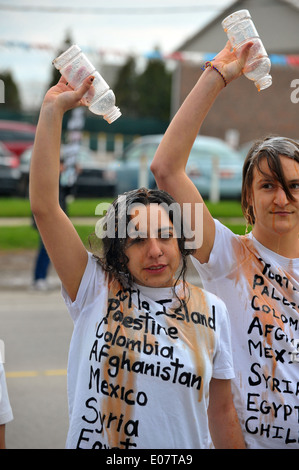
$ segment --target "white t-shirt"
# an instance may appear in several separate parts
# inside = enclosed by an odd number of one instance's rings
[[[193,262],[201,277],[204,287],[217,295],[225,302],[230,316],[235,377],[233,388],[235,404],[244,433],[244,437],[249,448],[299,448],[299,355],[296,347],[299,340],[299,259],[289,259],[275,253],[261,245],[252,235],[240,236],[234,234],[216,220],[216,234],[215,241],[208,264],[201,264],[192,256]]]
[[[72,303],[63,289],[63,295],[74,323],[74,329],[69,352],[68,387],[70,424],[66,448],[125,448],[129,449],[152,448],[204,448],[210,446],[207,415],[209,384],[211,378],[229,379],[234,376],[232,365],[229,322],[226,308],[221,300],[197,287],[189,285],[191,292],[190,300],[182,308],[170,288],[155,289],[136,285],[127,291],[116,281],[110,281],[94,258],[89,254],[88,264],[80,285],[76,300]]]
[[[2,363],[0,361],[0,425],[5,424],[13,420],[13,415],[10,403],[8,394],[4,368]]]

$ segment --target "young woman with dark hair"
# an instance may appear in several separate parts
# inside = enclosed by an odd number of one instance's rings
[[[108,210],[97,233],[101,240],[101,251],[93,254],[87,251],[70,221],[59,205],[59,159],[62,119],[65,111],[81,104],[81,99],[92,84],[90,77],[78,90],[72,90],[63,78],[47,92],[41,109],[32,158],[30,176],[30,194],[31,208],[48,253],[62,283],[62,293],[74,323],[74,330],[69,352],[68,384],[70,423],[66,447],[70,448],[175,449],[211,447],[211,436],[215,447],[230,448],[244,448],[244,442],[232,399],[230,383],[233,373],[230,345],[230,331],[226,309],[221,299],[184,281],[185,259],[190,250],[185,245],[185,236],[181,229],[182,219],[172,215],[173,199],[163,191],[139,189],[118,197]]]

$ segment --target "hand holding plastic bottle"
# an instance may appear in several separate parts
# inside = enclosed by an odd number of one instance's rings
[[[88,106],[90,111],[98,115],[102,115],[105,120],[109,123],[113,122],[121,116],[119,108],[115,106],[115,95],[107,83],[86,56],[77,45],[73,45],[53,61],[54,66],[59,70],[61,74],[73,89],[77,89],[88,76],[93,75],[94,79],[93,86],[84,98],[84,104]]]
[[[63,113],[71,109],[81,106],[86,106],[84,95],[91,89],[94,79],[93,75],[85,79],[80,87],[75,90],[67,83],[65,78],[61,77],[58,83],[54,86],[49,89],[46,94],[44,99],[43,106],[45,107],[54,105]]]
[[[227,35],[230,42],[238,58],[240,54],[242,46],[249,42],[253,43],[251,49],[243,68],[244,75],[249,79],[253,81],[258,91],[268,88],[272,83],[272,78],[269,73],[271,68],[271,63],[264,46],[255,27],[250,14],[248,10],[240,10],[226,17],[222,22],[222,26]]]
[[[215,57],[212,62],[214,66],[218,68],[224,76],[228,84],[229,83],[243,74],[243,70],[245,65],[253,43],[251,42],[246,43],[239,51],[238,58],[235,52],[232,48],[230,41],[227,41],[226,45]]]

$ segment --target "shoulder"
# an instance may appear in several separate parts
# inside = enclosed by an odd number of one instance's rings
[[[215,221],[216,230],[214,246],[212,251],[212,255],[217,256],[221,256],[221,259],[230,258],[238,258],[239,262],[243,257],[246,257],[248,252],[252,250],[253,246],[253,242],[252,238],[250,234],[241,234],[235,233],[229,228],[219,221]]]
[[[84,307],[92,302],[94,298],[98,297],[102,299],[102,294],[106,291],[108,282],[108,273],[104,271],[104,270],[100,264],[98,258],[91,253],[87,251],[88,259],[85,270],[83,274],[75,300],[73,301],[70,299],[66,291],[62,285],[62,294],[65,301],[68,307],[78,311]]]

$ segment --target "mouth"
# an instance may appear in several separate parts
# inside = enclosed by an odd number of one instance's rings
[[[155,265],[149,266],[145,268],[145,271],[156,274],[158,274],[162,272],[166,269],[167,265],[161,264],[157,265]]]
[[[291,215],[294,212],[284,211],[272,211],[271,214],[274,215],[284,217]]]

